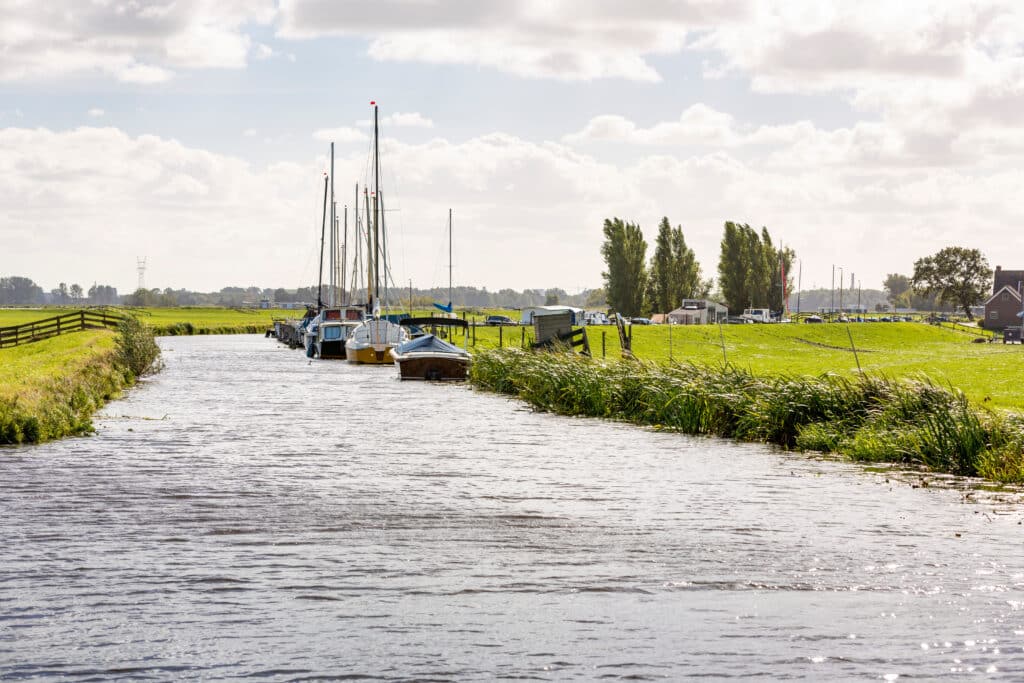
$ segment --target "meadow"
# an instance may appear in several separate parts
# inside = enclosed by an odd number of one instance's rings
[[[267,310],[201,307],[151,308],[109,307],[105,309],[118,314],[129,314],[135,316],[160,335],[217,334],[242,333],[264,333],[275,319],[301,317],[303,310],[271,309]],[[0,309],[0,327],[21,324],[54,316],[67,311],[78,310],[78,307],[48,307],[33,309]]]

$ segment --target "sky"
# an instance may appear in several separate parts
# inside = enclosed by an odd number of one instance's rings
[[[571,293],[602,285],[602,221],[615,216],[642,225],[651,253],[660,217],[681,226],[706,275],[714,277],[724,221],[768,227],[773,239],[797,251],[803,288],[828,287],[834,272],[877,289],[888,272],[911,274],[914,260],[952,245],[981,249],[993,267],[1024,268],[1024,4],[1016,0],[842,2],[835,0],[399,0],[52,0],[0,0],[0,274],[29,276],[48,289],[62,282],[136,288],[138,258],[146,258],[145,286],[213,291],[227,285],[295,288],[316,282],[323,185],[333,140],[339,217],[354,204],[355,185],[369,179],[373,100],[379,104],[382,182],[392,275],[399,286],[448,285],[448,212],[451,208],[454,284],[502,289],[561,287]]]

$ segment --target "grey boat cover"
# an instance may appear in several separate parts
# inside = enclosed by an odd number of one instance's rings
[[[426,352],[456,354],[457,355],[469,356],[469,352],[431,334],[427,334],[404,343],[394,348],[394,354],[421,353]]]

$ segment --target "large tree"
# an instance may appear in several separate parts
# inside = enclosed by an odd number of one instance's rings
[[[654,312],[668,312],[681,305],[683,299],[696,298],[706,294],[705,290],[710,288],[709,284],[701,279],[700,266],[693,251],[686,243],[681,226],[671,227],[668,217],[664,217],[661,221],[655,244],[655,252],[651,261],[647,294],[647,305]]]
[[[888,273],[883,283],[884,289],[886,293],[886,298],[893,307],[906,306],[909,300],[908,294],[911,290],[911,282],[909,277],[905,275],[894,273]]]
[[[647,279],[645,263],[647,245],[639,225],[626,222],[619,218],[604,220],[603,230],[605,239],[600,249],[606,265],[606,271],[602,273],[608,303],[612,309],[625,316],[633,316],[640,315],[644,307],[644,292]]]
[[[781,249],[774,246],[767,228],[762,228],[761,234],[746,224],[730,222],[725,223],[721,245],[718,273],[719,288],[732,314],[740,313],[747,307],[762,307],[781,312],[785,306],[784,290],[787,294],[793,288],[792,265],[795,260],[795,252],[789,248]]]
[[[0,305],[31,305],[43,303],[44,299],[44,292],[35,282],[28,278],[17,276],[0,277]]]
[[[960,247],[947,247],[932,255],[917,260],[914,264],[914,273],[911,279],[914,290],[924,296],[934,295],[946,302],[957,305],[962,309],[969,320],[974,320],[970,308],[983,301],[991,286],[992,271],[986,259],[979,250]]]

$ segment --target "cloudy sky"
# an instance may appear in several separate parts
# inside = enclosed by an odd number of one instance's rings
[[[819,0],[264,0],[0,0],[0,273],[30,276],[48,289],[61,281],[135,288],[137,256],[147,257],[146,285],[211,290],[227,285],[300,286],[315,280],[322,186],[330,140],[335,142],[338,204],[353,204],[354,186],[368,177],[370,99],[381,104],[383,183],[395,280],[423,287],[447,283],[446,210],[454,209],[455,283],[495,289],[560,286],[572,292],[601,285],[601,221],[613,215],[641,223],[650,243],[661,215],[682,226],[706,273],[714,274],[724,220],[763,225],[801,257],[804,287],[829,285],[833,263],[869,287],[879,287],[886,272],[911,272],[914,259],[953,244],[980,248],[994,266],[1024,268],[1024,4],[1016,0],[847,2]]]

